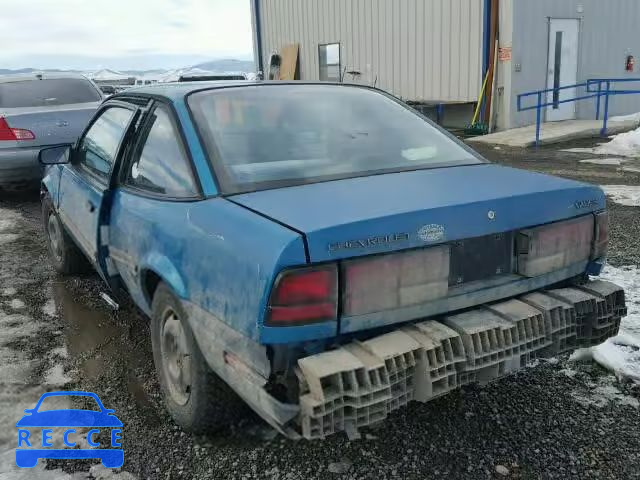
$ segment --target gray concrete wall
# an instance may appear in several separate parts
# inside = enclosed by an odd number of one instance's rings
[[[483,32],[483,0],[259,0],[261,16],[262,52],[256,53],[262,56],[265,66],[271,53],[290,43],[300,43],[300,73],[303,80],[319,80],[318,45],[340,42],[341,68],[362,72],[356,83],[373,84],[406,100],[425,101],[467,102],[476,100],[481,84]],[[352,76],[346,75],[345,81],[352,81]]]
[[[511,126],[524,126],[535,122],[535,111],[517,113],[516,94],[546,88],[547,76],[548,38],[549,18],[580,18],[579,56],[578,63],[578,81],[596,77],[640,77],[640,0],[513,0],[513,60],[509,63],[500,63],[499,68],[510,68],[511,100]],[[614,97],[609,105],[612,116],[640,111],[640,94]],[[577,103],[577,118],[582,119],[595,119],[595,100],[585,100]],[[625,57],[630,54],[638,60],[634,73],[625,72]],[[514,66],[521,63],[522,70],[516,73]],[[640,81],[635,87],[640,90]]]

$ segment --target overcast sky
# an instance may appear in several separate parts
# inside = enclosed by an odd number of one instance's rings
[[[249,0],[4,0],[0,0],[0,68],[71,68],[86,69],[103,68],[126,69],[173,68],[219,58],[237,58],[245,60],[252,58],[252,39]]]

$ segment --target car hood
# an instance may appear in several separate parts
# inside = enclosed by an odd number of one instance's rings
[[[305,236],[311,262],[318,262],[414,247],[497,233],[562,220],[605,208],[605,195],[599,187],[566,179],[490,164],[475,165],[414,171],[354,178],[236,195],[227,198],[235,202],[300,232]]]
[[[122,422],[115,416],[99,412],[86,410],[67,409],[65,410],[50,410],[23,416],[16,424],[17,427],[67,427],[80,426],[89,427],[93,426],[102,427],[122,427]]]

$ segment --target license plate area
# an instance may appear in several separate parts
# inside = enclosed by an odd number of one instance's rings
[[[507,232],[455,241],[450,243],[450,263],[449,282],[450,286],[460,285],[469,282],[488,279],[500,275],[513,273],[514,257],[514,232]]]

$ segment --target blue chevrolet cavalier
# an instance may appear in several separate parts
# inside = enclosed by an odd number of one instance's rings
[[[597,278],[605,259],[609,227],[604,195],[599,186],[493,165],[433,123],[388,94],[372,88],[342,84],[263,82],[203,82],[147,86],[114,95],[104,102],[77,143],[43,150],[39,159],[49,167],[42,184],[43,221],[53,263],[59,272],[70,275],[92,266],[116,295],[127,293],[150,318],[153,355],[168,410],[179,425],[194,432],[226,422],[245,402],[284,435],[319,439],[338,431],[351,431],[384,420],[390,412],[412,401],[425,402],[471,382],[485,383],[520,368],[531,358],[556,355],[615,336],[625,310],[623,290]]]

